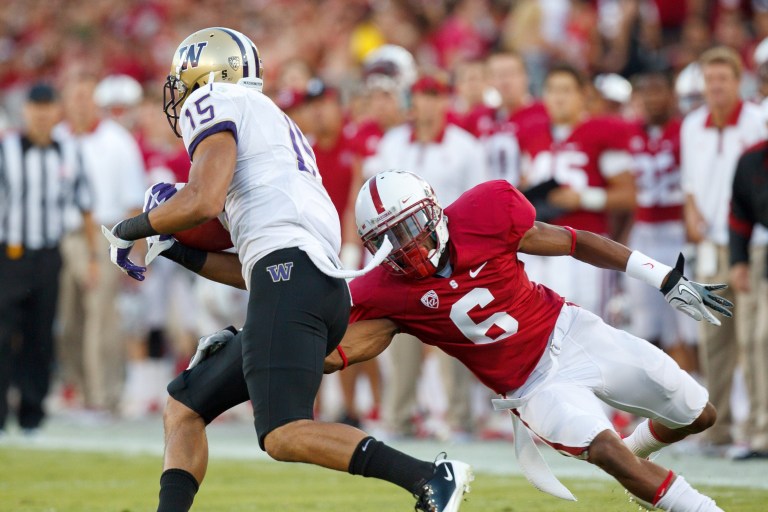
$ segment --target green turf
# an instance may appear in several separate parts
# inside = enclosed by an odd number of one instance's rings
[[[0,512],[134,512],[155,510],[161,459],[151,456],[131,456],[59,451],[55,452],[5,447],[0,447]],[[195,511],[339,511],[372,512],[412,510],[414,501],[407,493],[386,483],[302,465],[277,464],[272,462],[213,460],[203,487],[196,500]],[[621,488],[612,481],[565,480],[580,502],[570,504],[535,491],[522,477],[495,476],[479,474],[461,511],[508,512],[595,511],[631,511],[637,508],[629,504]],[[751,512],[766,511],[768,491],[727,488],[703,488],[727,511]]]

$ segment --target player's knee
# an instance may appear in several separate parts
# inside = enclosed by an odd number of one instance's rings
[[[616,433],[610,430],[605,430],[596,436],[590,445],[587,460],[591,463],[612,474],[620,468],[624,466],[627,459],[635,457]]]
[[[303,424],[310,420],[298,420],[280,426],[270,431],[264,438],[264,448],[268,455],[276,461],[289,462],[298,462],[297,454],[300,449],[300,442],[302,434],[299,431]]]
[[[193,421],[202,420],[199,414],[172,397],[168,397],[163,415],[163,421],[166,428],[175,425],[182,424]]]
[[[695,433],[701,432],[713,426],[717,418],[717,412],[714,406],[709,401],[701,413],[691,425]]]

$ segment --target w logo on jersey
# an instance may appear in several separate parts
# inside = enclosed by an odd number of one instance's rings
[[[437,294],[434,290],[430,290],[421,297],[421,302],[426,306],[430,308],[435,309],[439,307],[439,298]]]
[[[190,68],[194,68],[198,67],[203,48],[209,44],[206,40],[192,45],[181,47],[179,50],[179,60],[182,71]]]
[[[288,262],[270,266],[265,269],[268,271],[273,282],[287,281],[290,280],[291,272],[293,266],[293,262]]]

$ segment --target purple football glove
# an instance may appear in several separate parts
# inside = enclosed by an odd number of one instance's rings
[[[162,204],[173,196],[185,184],[173,184],[160,182],[155,184],[145,192],[145,199],[143,211],[147,212]],[[149,265],[156,257],[169,248],[176,242],[171,235],[157,235],[147,238],[148,250],[145,259],[145,265]]]
[[[134,242],[121,239],[114,235],[114,233],[105,226],[102,225],[102,232],[109,242],[110,246],[109,252],[111,261],[122,271],[127,274],[132,278],[138,281],[142,281],[145,279],[144,272],[146,272],[146,267],[139,266],[133,263],[128,257]]]
[[[143,211],[147,212],[155,208],[166,201],[178,191],[177,185],[175,184],[164,183],[160,182],[155,184],[145,192],[145,199]]]

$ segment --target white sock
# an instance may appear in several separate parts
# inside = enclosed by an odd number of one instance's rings
[[[644,459],[649,457],[653,453],[669,445],[660,441],[653,435],[650,424],[650,420],[646,419],[637,426],[633,433],[625,438],[624,442],[629,449],[637,456]]]
[[[662,497],[654,505],[663,510],[669,512],[724,512],[717,505],[714,500],[700,493],[689,485],[683,477],[678,475]]]

